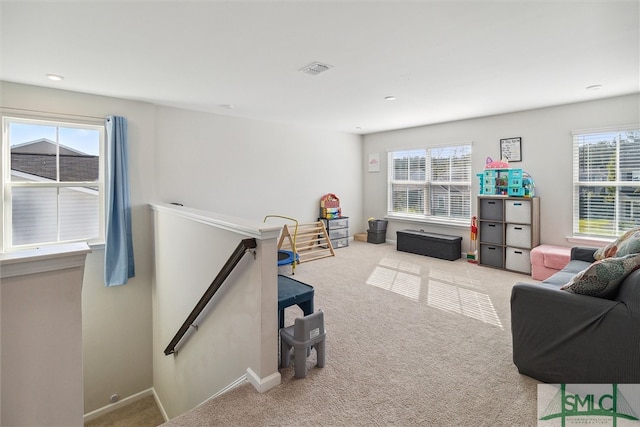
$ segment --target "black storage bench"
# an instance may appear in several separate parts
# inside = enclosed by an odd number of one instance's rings
[[[416,230],[402,230],[397,232],[397,250],[400,251],[418,254],[452,261],[461,258],[461,237],[428,232]]]

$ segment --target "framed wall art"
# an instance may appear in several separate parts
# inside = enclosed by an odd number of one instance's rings
[[[380,162],[379,153],[370,153],[369,155],[368,168],[368,172],[379,172],[380,170]]]
[[[522,161],[522,153],[521,149],[522,137],[514,137],[512,138],[500,139],[500,150],[501,160],[503,159],[509,162],[518,162]]]

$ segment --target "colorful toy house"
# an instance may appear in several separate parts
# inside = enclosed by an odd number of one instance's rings
[[[534,186],[532,178],[529,174],[518,168],[510,168],[508,163],[503,161],[493,161],[488,157],[484,172],[475,175],[479,178],[479,195],[497,195],[515,197],[534,197]]]

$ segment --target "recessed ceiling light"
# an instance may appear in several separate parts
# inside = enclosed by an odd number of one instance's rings
[[[234,106],[230,104],[224,104],[219,106],[222,108],[227,109],[229,109],[230,110],[234,108]]]
[[[599,84],[594,84],[596,85],[591,85],[586,87],[586,89],[592,91],[596,91],[602,89],[603,86]]]
[[[64,77],[60,75],[54,74],[46,74],[47,78],[53,81],[60,81],[64,79]]]
[[[396,100],[396,97],[394,96],[386,96],[384,99],[388,101],[391,101]]]

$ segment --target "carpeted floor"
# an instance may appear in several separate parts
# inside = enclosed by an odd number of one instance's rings
[[[157,405],[153,396],[148,396],[119,409],[96,418],[85,423],[85,427],[154,427],[163,423],[164,419]]]
[[[281,370],[283,384],[261,395],[247,383],[168,422],[164,426],[382,426],[386,425],[463,426],[536,426],[536,398],[537,382],[519,374],[512,363],[509,302],[511,287],[517,281],[532,281],[528,276],[478,266],[463,259],[453,262],[396,251],[394,244],[372,244],[355,241],[349,247],[336,250],[336,256],[298,265],[294,278],[315,286],[315,308],[324,310],[327,335],[327,366],[322,369],[315,367],[315,351],[308,360],[309,373],[305,379],[294,379],[292,367]],[[287,310],[287,325],[302,312],[296,307]],[[281,267],[281,273],[290,274],[290,267]]]

